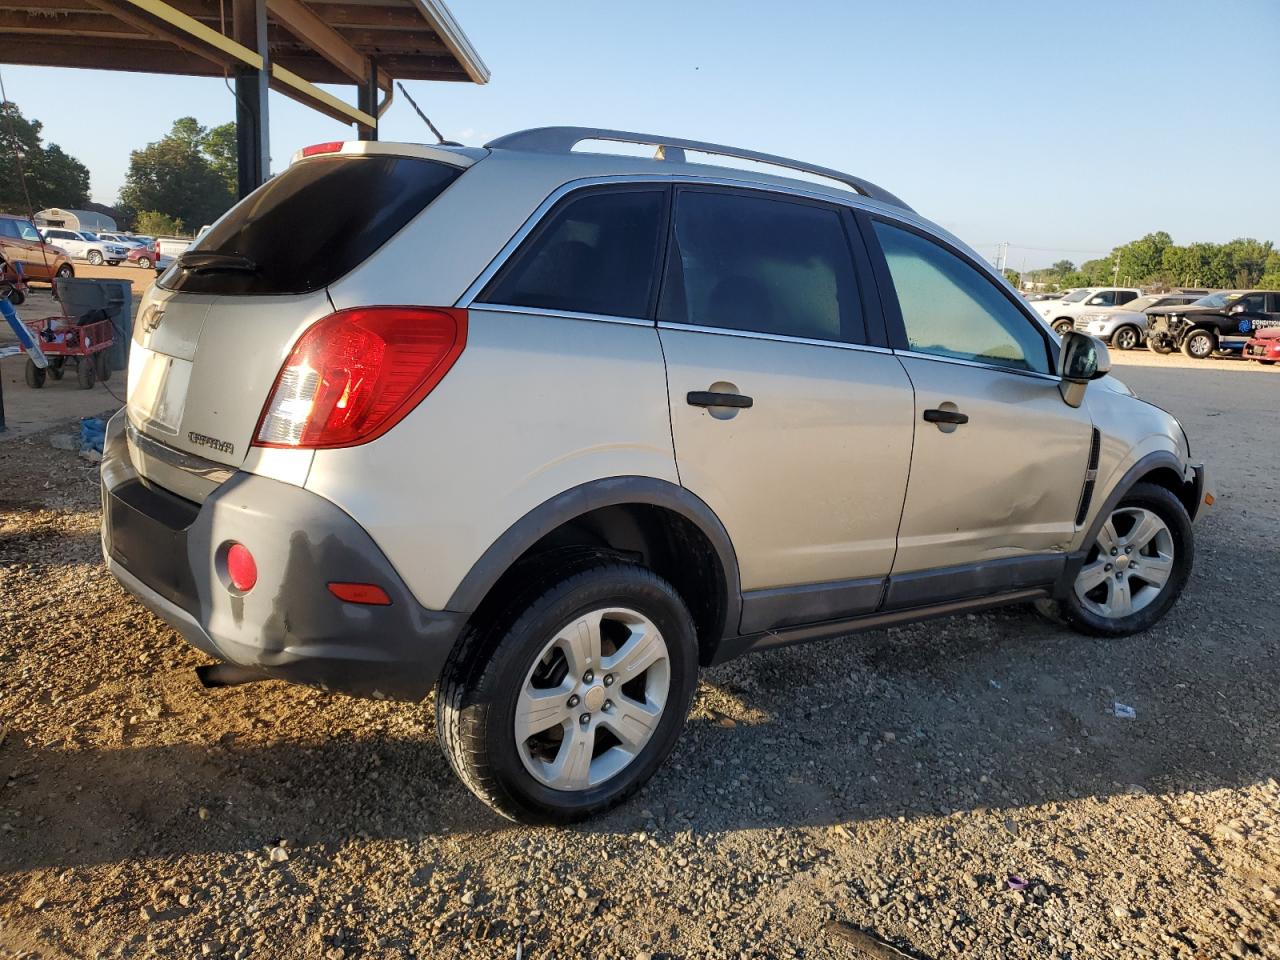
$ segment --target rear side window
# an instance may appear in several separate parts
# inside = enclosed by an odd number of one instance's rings
[[[516,252],[479,297],[480,302],[619,317],[648,318],[654,293],[666,197],[664,189],[593,191],[571,198],[558,206]]]
[[[864,342],[865,332],[849,242],[840,213],[832,208],[744,194],[689,190],[678,193],[675,214],[675,249],[670,253],[658,319],[701,326],[823,340]]]
[[[160,278],[161,287],[184,292],[231,294],[302,294],[325,287],[358,266],[441,194],[463,171],[450,165],[421,158],[385,156],[328,156],[304,160],[291,166],[233,208],[191,250],[200,253],[227,256],[224,265],[210,257],[209,267],[193,271],[175,264]]]
[[[1116,297],[1116,303],[1119,305],[1124,305],[1136,299],[1139,295],[1133,291],[1118,291]]]

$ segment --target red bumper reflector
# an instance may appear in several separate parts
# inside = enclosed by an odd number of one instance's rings
[[[257,575],[256,563],[250,551],[241,543],[232,543],[227,552],[226,559],[227,575],[233,587],[244,594],[250,591],[256,583]]]
[[[330,593],[339,599],[345,602],[368,605],[391,605],[391,599],[384,589],[374,584],[345,582],[331,582],[327,585]]]

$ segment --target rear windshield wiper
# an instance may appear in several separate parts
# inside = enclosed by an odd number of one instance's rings
[[[257,264],[248,257],[236,254],[192,251],[179,255],[178,262],[183,269],[193,272],[221,272],[219,271],[257,273],[259,269]]]

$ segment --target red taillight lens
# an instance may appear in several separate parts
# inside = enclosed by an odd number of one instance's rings
[[[369,605],[391,605],[391,599],[383,588],[375,584],[348,582],[330,582],[327,587],[330,593],[339,599],[351,603]]]
[[[310,145],[302,148],[301,153],[301,157],[308,157],[322,154],[335,153],[340,151],[343,145],[343,141],[331,141]]]
[[[300,337],[281,370],[260,419],[254,443],[258,446],[298,448],[330,448],[356,445],[376,438],[396,424],[439,383],[464,349],[467,331],[467,311],[453,308],[371,307],[339,311],[317,322]]]
[[[256,563],[251,553],[242,543],[232,543],[228,549],[226,556],[227,575],[233,587],[242,593],[247,593],[256,584],[257,574]]]

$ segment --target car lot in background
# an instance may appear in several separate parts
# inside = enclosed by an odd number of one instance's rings
[[[47,228],[42,232],[45,239],[64,248],[72,258],[85,260],[92,265],[99,265],[105,262],[111,265],[116,265],[126,259],[129,248],[122,244],[103,240],[96,234],[88,231],[75,231],[64,228]]]
[[[1133,349],[1145,343],[1151,313],[1168,307],[1188,304],[1199,298],[1199,293],[1170,293],[1166,294],[1148,294],[1132,300],[1121,308],[1090,313],[1082,313],[1075,319],[1075,329],[1097,337],[1122,350]]]
[[[144,241],[140,238],[131,236],[125,234],[110,232],[100,232],[96,235],[103,241],[115,243],[129,249],[145,245]]]
[[[55,277],[67,278],[74,276],[74,269],[66,250],[44,239],[28,217],[0,213],[0,251],[9,262],[22,264],[23,273],[27,280],[49,282]]]
[[[1249,290],[1214,292],[1184,307],[1152,312],[1148,344],[1155,353],[1168,353],[1178,349],[1192,359],[1204,359],[1218,352],[1240,352],[1256,329],[1280,323],[1280,292]]]
[[[1059,300],[1037,303],[1032,306],[1060,336],[1075,328],[1076,318],[1087,312],[1096,312],[1097,308],[1105,308],[1122,306],[1141,296],[1142,292],[1139,288],[1115,287],[1089,287],[1070,291]]]

